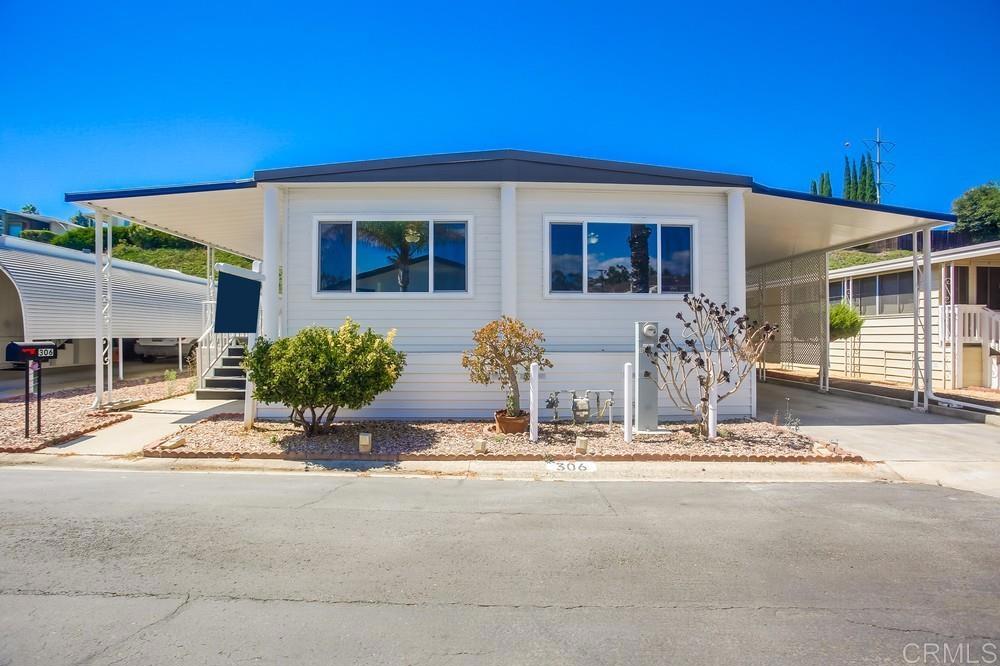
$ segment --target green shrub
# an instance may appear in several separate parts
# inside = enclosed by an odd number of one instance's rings
[[[199,246],[194,242],[143,226],[132,225],[126,228],[129,229],[127,237],[129,243],[143,249],[156,249],[162,248],[189,249]]]
[[[53,232],[48,230],[29,230],[21,231],[20,237],[27,240],[45,243],[51,243],[53,239],[58,235]]]
[[[71,229],[55,236],[51,242],[54,245],[82,251],[94,251],[95,231],[93,228],[80,228],[78,229]]]
[[[855,310],[846,302],[841,302],[832,306],[829,311],[830,337],[831,341],[856,337],[861,329],[864,321],[860,314]]]
[[[291,422],[303,428],[307,437],[327,432],[339,408],[359,409],[371,403],[377,395],[393,388],[405,365],[405,355],[392,347],[395,330],[383,337],[368,329],[362,334],[358,324],[348,318],[338,330],[317,326],[304,328],[293,336],[271,341],[263,338],[247,353],[243,364],[253,385],[253,397],[259,401],[283,404],[291,409]]]

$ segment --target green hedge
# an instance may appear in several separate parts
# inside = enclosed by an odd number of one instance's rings
[[[51,243],[53,239],[57,237],[57,234],[48,230],[34,230],[31,229],[27,230],[23,230],[20,234],[21,238],[38,242],[47,243]]]

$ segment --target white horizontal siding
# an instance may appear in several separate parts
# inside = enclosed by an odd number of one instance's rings
[[[415,353],[408,354],[406,368],[393,390],[380,396],[368,407],[358,411],[342,410],[337,416],[347,418],[428,418],[491,417],[494,411],[505,406],[504,394],[497,385],[484,386],[470,383],[467,372],[461,367],[459,353]],[[550,392],[558,390],[614,389],[616,397],[615,417],[620,423],[624,363],[632,360],[632,355],[627,353],[552,353],[550,357],[555,367],[546,371],[540,381],[541,405]],[[747,382],[737,393],[720,403],[720,414],[725,418],[750,415],[750,390]],[[660,415],[665,418],[684,419],[689,414],[675,407],[665,393],[660,392]],[[260,414],[268,418],[287,417],[288,410],[279,406],[261,407]],[[528,383],[521,382],[522,407],[528,407]],[[560,414],[564,417],[568,414],[568,403],[563,395]],[[543,409],[542,420],[551,418],[551,411]]]
[[[347,316],[380,333],[397,329],[396,347],[408,353],[408,367],[394,390],[382,396],[356,416],[387,418],[424,417],[486,417],[505,404],[500,389],[471,384],[459,361],[461,352],[471,347],[472,331],[501,314],[499,187],[381,186],[293,188],[287,192],[285,294],[287,331],[291,334],[308,325],[339,326]],[[726,198],[724,194],[642,190],[602,190],[531,185],[517,188],[517,316],[546,335],[545,345],[557,367],[543,379],[542,395],[556,389],[614,389],[621,398],[622,364],[631,358],[635,320],[655,320],[666,326],[683,307],[681,301],[652,295],[646,299],[552,299],[544,297],[543,255],[544,216],[564,214],[693,218],[698,222],[694,249],[698,256],[699,288],[720,301],[728,298]],[[324,215],[349,217],[378,215],[401,216],[470,215],[473,219],[471,238],[473,295],[463,298],[436,298],[432,295],[390,297],[356,294],[349,297],[329,298],[313,295],[313,220]],[[722,415],[750,414],[750,390],[746,387],[721,405]],[[660,405],[664,416],[682,416],[664,395]],[[265,408],[263,414],[280,417],[285,411]]]

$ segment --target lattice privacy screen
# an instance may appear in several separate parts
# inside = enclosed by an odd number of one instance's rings
[[[827,258],[825,252],[780,261],[752,268],[747,271],[747,309],[751,318],[779,325],[778,335],[765,352],[765,361],[770,365],[779,365],[786,368],[814,368],[820,370],[821,377],[826,375],[828,339],[827,311],[828,303],[827,272]]]

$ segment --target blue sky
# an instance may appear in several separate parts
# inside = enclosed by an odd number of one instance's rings
[[[509,147],[747,174],[770,186],[804,190],[826,168],[839,195],[845,141],[852,141],[852,156],[878,125],[897,146],[892,155],[896,188],[885,202],[943,211],[963,189],[1000,176],[1000,4],[994,0],[940,2],[750,3],[746,2],[484,3],[69,3],[0,1],[4,57],[0,72],[0,208],[17,208],[30,200],[45,213],[64,216],[75,209],[61,201],[63,192],[248,177],[253,169],[415,154]]]

